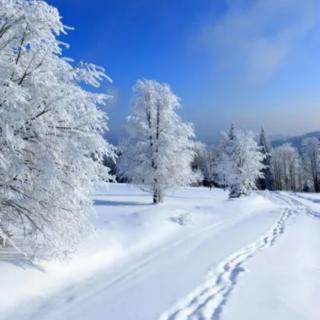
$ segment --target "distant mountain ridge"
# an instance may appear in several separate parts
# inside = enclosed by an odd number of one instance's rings
[[[320,139],[320,131],[314,131],[302,135],[285,138],[279,139],[270,140],[273,147],[276,147],[286,143],[288,143],[295,147],[299,150],[301,150],[302,143],[304,139],[316,137],[316,138]]]

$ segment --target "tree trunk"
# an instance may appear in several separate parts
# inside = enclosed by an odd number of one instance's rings
[[[156,204],[161,203],[163,199],[163,196],[161,191],[159,190],[155,190],[153,194],[153,203]]]

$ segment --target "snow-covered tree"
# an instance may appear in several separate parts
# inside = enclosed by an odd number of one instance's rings
[[[266,137],[264,129],[262,127],[260,134],[258,145],[260,148],[260,150],[264,156],[264,158],[263,162],[264,168],[262,169],[263,177],[259,178],[257,182],[257,185],[260,190],[266,190],[264,189],[272,190],[272,183],[271,162],[271,154],[272,148],[270,143],[267,137]]]
[[[228,135],[229,139],[226,145],[224,159],[226,171],[225,174],[226,183],[230,192],[230,198],[240,197],[242,195],[247,195],[252,190],[256,188],[256,180],[262,176],[262,170],[264,167],[263,163],[264,156],[261,152],[255,140],[255,136],[251,131],[245,132],[240,130],[232,129],[232,135]]]
[[[216,169],[217,153],[217,149],[212,146],[207,148],[205,153],[204,156],[204,160],[203,173],[204,179],[206,183],[210,188],[211,189],[214,185],[217,179],[216,173]]]
[[[273,177],[274,185],[275,190],[286,190],[297,191],[302,190],[303,186],[303,174],[300,155],[296,149],[289,144],[286,143],[278,147],[272,151],[271,165]]]
[[[312,183],[312,187],[313,191],[318,192],[320,192],[320,143],[319,139],[314,137],[315,138],[309,138],[305,139],[302,143],[303,163],[305,169],[309,179],[310,179]]]
[[[121,149],[122,155],[120,159],[119,166],[120,173],[125,176],[130,180],[153,194],[153,202],[158,203],[162,201],[165,191],[171,187],[187,185],[197,180],[197,174],[192,171],[191,165],[194,155],[194,143],[192,139],[195,135],[191,124],[182,122],[176,111],[180,104],[177,96],[172,93],[168,84],[162,84],[154,80],[138,80],[134,87],[133,114],[128,117],[127,124],[129,136],[127,143],[123,145]]]
[[[204,174],[206,157],[207,149],[206,145],[199,141],[196,141],[195,140],[193,150],[194,148],[194,155],[193,160],[191,164],[192,170],[202,174],[202,178],[204,179],[199,179],[198,184],[201,185],[204,183],[205,178]]]
[[[216,177],[215,172],[216,150],[216,146],[208,146],[200,142],[195,142],[195,156],[192,165],[193,170],[201,173],[203,178],[202,185],[207,186],[211,189],[215,183]]]
[[[66,27],[62,24],[58,11],[43,1],[13,0],[0,0],[0,181],[0,237],[9,241],[8,234],[13,234],[24,237],[26,250],[42,256],[62,255],[71,251],[90,228],[87,217],[92,207],[89,195],[99,176],[109,177],[109,170],[101,165],[103,155],[112,156],[112,147],[103,139],[102,134],[106,128],[106,115],[96,107],[104,106],[109,96],[88,91],[89,85],[97,87],[106,76],[103,69],[94,65],[82,63],[76,68],[71,60],[62,56],[62,49],[65,45],[58,39],[59,35],[66,32]]]
[[[235,129],[233,123],[230,128],[228,133],[224,132],[221,133],[221,137],[218,144],[216,148],[216,157],[214,165],[216,183],[225,189],[227,186],[227,176],[231,170],[230,166],[232,165],[230,161],[232,148],[233,144],[233,140],[235,139]]]

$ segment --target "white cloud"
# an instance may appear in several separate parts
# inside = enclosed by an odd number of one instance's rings
[[[225,65],[235,65],[240,67],[251,79],[256,80],[268,77],[276,71],[293,48],[296,42],[318,25],[319,21],[320,5],[320,0],[251,0],[245,1],[229,0],[227,3],[227,9],[220,17],[216,17],[205,25],[202,35],[202,38],[207,46],[211,49],[214,55],[214,59]]]

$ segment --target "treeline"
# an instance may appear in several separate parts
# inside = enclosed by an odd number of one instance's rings
[[[169,178],[165,173],[170,166],[170,180],[176,174],[181,175],[190,164],[194,173],[193,180],[188,181],[195,185],[228,189],[230,198],[238,197],[249,194],[253,190],[268,190],[310,192],[320,192],[320,142],[318,138],[306,138],[303,142],[300,150],[287,143],[273,148],[266,135],[264,129],[261,129],[260,135],[256,135],[252,132],[237,129],[232,125],[228,132],[222,132],[219,142],[213,146],[208,146],[196,141],[189,141],[188,150],[193,149],[193,159],[190,163],[190,152],[187,163],[184,160],[184,153],[181,149],[179,153],[174,152],[175,148],[183,136],[177,134],[171,135],[167,132],[168,141],[163,144],[160,149],[152,151],[152,147],[156,140],[148,146],[147,140],[153,139],[155,128],[144,126],[141,117],[135,121],[149,130],[143,135],[140,130],[133,135],[126,144],[122,144],[119,148],[119,162],[113,165],[113,171],[119,182],[133,182],[152,192],[160,180],[153,177],[157,175],[167,182]],[[162,114],[164,109],[157,102],[153,107],[151,103],[138,104],[140,108],[156,109]],[[152,170],[152,163],[160,162],[167,162],[161,166],[156,165]],[[178,180],[172,182],[172,186],[184,185]],[[161,182],[162,193],[168,188],[162,186],[167,183]],[[145,145],[145,150],[136,147],[140,144]],[[165,160],[161,157],[165,154],[171,155]],[[190,177],[191,173],[189,172],[183,177]],[[150,94],[148,90],[141,95]],[[133,133],[131,128],[129,135]],[[126,166],[122,166],[125,160]]]
[[[261,190],[275,190],[309,192],[320,192],[320,139],[313,137],[305,138],[300,149],[286,143],[275,148],[273,148],[262,128],[260,134],[256,139],[256,147],[263,156],[262,162],[263,166],[260,170],[260,177],[255,180],[254,188]],[[226,151],[225,142],[232,139],[234,129],[232,125],[228,136],[224,132],[218,144],[214,146],[208,147],[200,143],[197,145],[196,157],[193,163],[194,169],[201,171],[203,176],[201,184],[206,186],[227,187],[228,168],[230,165],[230,157]]]

